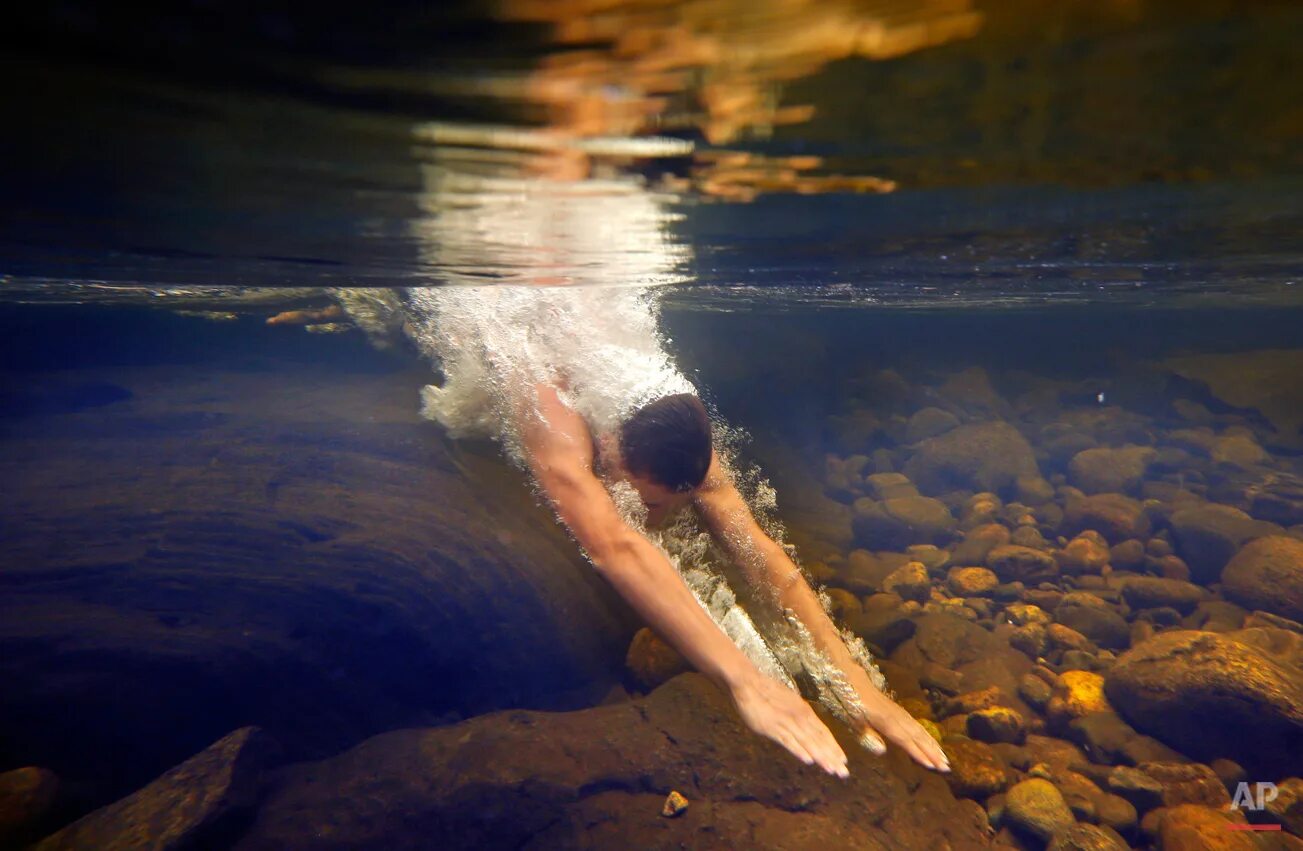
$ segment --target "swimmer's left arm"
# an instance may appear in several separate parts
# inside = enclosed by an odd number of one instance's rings
[[[874,685],[865,670],[854,658],[814,592],[786,551],[762,530],[727,472],[715,455],[701,487],[696,492],[694,503],[714,538],[753,585],[770,592],[768,596],[780,610],[791,609],[808,629],[816,645],[843,672],[864,703],[868,716],[854,732],[882,747],[879,731],[907,751],[912,758],[924,765],[942,771],[949,770],[944,752],[918,723]]]

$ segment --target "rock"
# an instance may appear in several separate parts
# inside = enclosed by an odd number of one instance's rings
[[[1279,527],[1253,518],[1241,510],[1226,505],[1208,504],[1176,511],[1170,519],[1177,552],[1190,567],[1194,581],[1204,585],[1216,582],[1227,563],[1240,547],[1252,539],[1280,533]]]
[[[911,562],[894,571],[883,579],[883,592],[888,593],[894,593],[905,599],[910,599],[925,603],[929,598],[931,590],[931,581],[925,566],[919,562]]]
[[[952,551],[951,562],[960,566],[985,564],[987,556],[992,549],[1010,542],[1010,532],[1005,526],[995,523],[988,523],[968,529],[964,538]]]
[[[1147,761],[1181,759],[1182,755],[1157,740],[1139,733],[1113,711],[1091,713],[1069,721],[1067,732],[1072,741],[1080,743],[1094,761],[1104,764],[1122,763],[1132,765]]]
[[[1189,614],[1207,597],[1207,593],[1200,587],[1188,582],[1158,577],[1135,576],[1126,578],[1123,582],[1121,592],[1123,598],[1132,609],[1142,609],[1162,607],[1170,607],[1184,614]]]
[[[1266,804],[1266,810],[1269,818],[1282,825],[1285,830],[1296,836],[1303,837],[1303,778],[1297,776],[1284,779],[1277,783],[1277,797]]]
[[[1075,824],[1075,818],[1059,790],[1050,781],[1040,778],[1032,778],[1018,783],[1008,789],[1005,799],[1004,821],[1017,829],[1046,843]]]
[[[1015,710],[999,705],[971,712],[967,718],[967,728],[970,738],[989,743],[1002,742],[1016,744],[1021,744],[1026,740],[1027,728],[1025,719]]]
[[[1058,623],[1052,623],[1046,627],[1046,636],[1051,645],[1062,650],[1086,651],[1092,649],[1092,642],[1080,632]]]
[[[1251,609],[1260,609],[1303,623],[1303,539],[1274,535],[1256,539],[1244,546],[1230,561],[1222,572],[1221,579],[1225,595],[1235,602]]]
[[[1054,620],[1079,632],[1102,647],[1118,649],[1127,647],[1129,643],[1130,629],[1125,620],[1104,601],[1086,592],[1073,592],[1065,596],[1054,611]]]
[[[898,610],[875,609],[853,614],[846,619],[846,626],[853,632],[886,654],[890,654],[902,643],[914,635],[916,628],[914,620]]]
[[[986,564],[1003,582],[1019,581],[1030,584],[1053,580],[1058,576],[1058,565],[1050,555],[1038,550],[1013,544],[995,547],[988,553]]]
[[[1140,502],[1125,495],[1109,493],[1086,496],[1071,492],[1066,501],[1064,518],[1059,530],[1061,534],[1071,537],[1089,529],[1100,533],[1111,543],[1117,543],[1132,538],[1143,538],[1148,536],[1151,524]]]
[[[847,555],[845,564],[830,581],[855,594],[867,595],[881,591],[881,585],[886,576],[906,562],[899,559],[886,558],[863,549],[854,549]]]
[[[1073,719],[1080,718],[1092,713],[1112,712],[1113,708],[1108,702],[1104,692],[1104,678],[1097,673],[1080,670],[1073,670],[1060,673],[1057,684],[1052,688],[1052,695],[1046,709],[1047,714],[1052,722],[1063,726]]]
[[[980,567],[952,567],[947,576],[947,584],[951,592],[960,597],[990,596],[1001,582],[993,571]]]
[[[1137,764],[1137,769],[1158,781],[1162,788],[1162,804],[1169,807],[1187,803],[1202,804],[1208,806],[1229,808],[1231,800],[1226,788],[1211,767],[1199,763],[1162,761],[1147,761]]]
[[[1055,837],[1048,847],[1049,851],[1126,851],[1130,847],[1114,829],[1094,824],[1078,823]]]
[[[1105,691],[1110,702],[1133,726],[1202,761],[1222,757],[1236,760],[1255,774],[1271,775],[1289,771],[1297,753],[1303,753],[1303,671],[1281,663],[1265,651],[1213,632],[1173,631],[1160,634],[1121,655],[1107,673]]]
[[[688,809],[689,803],[687,799],[680,793],[676,790],[672,790],[666,798],[661,811],[662,817],[673,818],[679,816]]]
[[[1231,824],[1245,824],[1242,815],[1237,818],[1218,810],[1194,804],[1187,804],[1164,810],[1158,824],[1158,844],[1162,851],[1262,851],[1251,832],[1230,829]]]
[[[1104,794],[1096,801],[1096,814],[1099,825],[1111,828],[1124,837],[1129,836],[1135,831],[1138,823],[1138,814],[1136,808],[1129,801],[1115,794]]]
[[[311,338],[290,361],[266,351],[274,368],[214,361],[201,375],[181,363],[111,368],[129,386],[147,388],[125,403],[4,433],[4,479],[41,486],[7,489],[4,524],[5,584],[0,599],[0,766],[40,765],[58,774],[71,810],[79,813],[124,797],[237,727],[256,723],[296,759],[338,750],[379,731],[520,705],[557,709],[595,702],[620,680],[629,641],[641,623],[494,447],[452,440],[418,415],[412,373],[358,345],[344,354],[348,369],[321,370],[344,341]]]
[[[690,670],[691,666],[683,656],[648,627],[643,627],[635,635],[626,654],[626,667],[634,683],[644,691],[650,691],[673,677]]]
[[[995,391],[985,370],[980,367],[971,367],[951,375],[938,389],[938,395],[944,400],[970,416],[989,418],[1005,417],[1010,411],[1008,403]]]
[[[1055,557],[1063,573],[1068,575],[1099,574],[1110,562],[1110,549],[1108,543],[1101,534],[1092,530],[1087,530],[1074,538],[1061,550],[1056,553]]]
[[[851,592],[841,588],[823,588],[828,597],[831,616],[837,621],[844,621],[850,617],[861,613],[863,609],[860,598]]]
[[[1264,463],[1270,456],[1252,437],[1245,435],[1225,435],[1215,438],[1210,452],[1213,462],[1243,469],[1247,469]]]
[[[1040,476],[1031,446],[1017,430],[1002,420],[964,425],[938,436],[923,440],[905,466],[904,472],[925,494],[937,495],[955,490],[1010,491],[1019,476]]]
[[[943,749],[950,759],[951,772],[943,776],[956,796],[982,799],[1004,790],[1009,783],[1008,770],[1003,761],[990,746],[967,737],[950,735],[942,740]]]
[[[1044,655],[1048,646],[1048,631],[1046,625],[1041,623],[1030,623],[1015,628],[1008,635],[1010,646],[1034,660]]]
[[[975,660],[986,654],[994,652],[996,641],[991,633],[972,622],[946,614],[930,614],[916,619],[917,630],[911,642],[920,654],[929,661],[950,669]]]
[[[958,427],[960,421],[952,414],[939,408],[929,407],[916,412],[909,420],[906,429],[906,442],[911,443],[916,443],[922,440],[939,435]]]
[[[1040,506],[1052,501],[1055,494],[1053,486],[1041,476],[1019,476],[1015,482],[1015,498],[1020,502],[1030,506]]]
[[[981,825],[945,785],[904,761],[877,758],[857,746],[834,722],[849,760],[850,777],[843,781],[798,762],[779,746],[744,727],[727,695],[698,673],[678,676],[649,695],[626,704],[564,712],[505,711],[441,727],[399,730],[381,734],[329,759],[287,767],[235,849],[242,851],[300,848],[457,849],[486,848],[720,847],[745,836],[756,847],[884,849],[899,835],[918,848],[986,845]],[[692,796],[691,808],[675,819],[658,817],[668,791],[677,789]]]
[[[1109,790],[1131,803],[1137,810],[1142,813],[1163,805],[1163,786],[1157,779],[1138,769],[1124,766],[1117,766],[1109,773],[1107,783]]]
[[[1038,710],[1043,710],[1052,698],[1053,694],[1052,686],[1042,678],[1034,674],[1026,674],[1019,680],[1018,695],[1027,703]]]
[[[1116,570],[1136,570],[1143,566],[1145,561],[1145,545],[1137,539],[1128,539],[1117,544],[1110,548],[1109,562]]]
[[[909,559],[923,564],[930,573],[938,572],[949,563],[950,554],[945,550],[930,544],[918,544],[906,548],[905,554]]]
[[[263,776],[275,751],[267,736],[253,726],[235,731],[126,798],[87,815],[34,846],[34,851],[96,848],[111,849],[167,849],[225,847],[262,791]]]
[[[852,523],[856,538],[861,545],[881,549],[899,550],[911,544],[942,541],[947,540],[956,523],[945,503],[924,496],[890,498],[879,502],[866,497],[858,499],[853,503],[854,515]]]
[[[914,497],[919,495],[917,489],[912,482],[902,474],[891,472],[871,474],[864,479],[864,485],[866,493],[875,500],[883,500],[893,498]]]
[[[1052,620],[1051,616],[1040,607],[1032,604],[1016,603],[1008,605],[1004,608],[1004,613],[1010,623],[1019,626],[1034,624],[1048,625]]]
[[[0,848],[23,847],[38,835],[37,831],[51,811],[59,785],[57,778],[51,771],[37,767],[24,767],[0,773]]]
[[[1088,494],[1111,493],[1132,493],[1137,492],[1149,466],[1157,454],[1153,447],[1127,446],[1119,449],[1103,448],[1086,449],[1074,456],[1069,465],[1070,480],[1073,485]]]

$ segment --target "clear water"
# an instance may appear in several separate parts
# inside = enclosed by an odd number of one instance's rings
[[[574,711],[625,698],[624,653],[639,620],[587,567],[508,459],[517,452],[501,417],[509,380],[524,381],[564,351],[582,377],[590,419],[617,422],[636,398],[687,382],[709,403],[758,515],[795,553],[839,620],[880,591],[848,579],[858,555],[932,543],[954,552],[958,531],[879,545],[851,522],[871,474],[910,470],[918,411],[942,408],[958,424],[1004,419],[1025,435],[1053,496],[1031,510],[1047,552],[1057,551],[1067,485],[1082,485],[1068,448],[1155,446],[1160,458],[1122,487],[1131,497],[1225,504],[1296,538],[1303,523],[1303,253],[1297,74],[1289,35],[1301,21],[1295,8],[1149,8],[1029,13],[1013,4],[989,9],[973,37],[892,58],[836,58],[770,82],[780,104],[814,103],[814,118],[712,143],[713,125],[665,122],[637,160],[619,154],[625,133],[601,133],[576,176],[572,127],[559,137],[495,87],[513,61],[463,48],[441,69],[310,57],[222,70],[207,41],[172,73],[156,60],[11,46],[4,135],[0,243],[0,461],[7,484],[0,506],[0,770],[38,764],[60,775],[57,801],[37,825],[49,831],[137,788],[234,729],[256,723],[275,735],[286,764],[326,758],[386,729],[448,724],[508,707]],[[659,537],[715,616],[758,659],[809,672],[834,712],[840,699],[810,648],[698,565],[712,556],[690,523]],[[881,178],[875,193],[807,183],[783,157],[820,157],[811,174]],[[959,521],[976,485],[928,491]],[[500,370],[477,383],[481,360],[450,370],[455,354],[478,346]],[[545,302],[557,319],[526,335],[520,318]],[[1093,646],[1092,664],[1050,653],[1055,671],[1112,663]],[[1253,754],[1211,754],[1168,740],[1192,760],[1231,756],[1257,771]],[[472,300],[474,322],[454,328],[439,315]],[[1177,553],[1207,588],[1198,553],[1176,538]],[[740,174],[719,163],[721,149],[747,152]],[[869,644],[870,652],[908,671],[912,659]]]

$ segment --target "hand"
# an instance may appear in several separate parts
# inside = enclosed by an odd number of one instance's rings
[[[885,749],[879,735],[897,744],[916,761],[926,767],[945,773],[951,770],[947,757],[938,742],[905,710],[872,685],[865,676],[866,685],[857,689],[863,706],[864,716],[855,731],[863,739],[869,739],[868,746],[877,753]]]
[[[843,778],[848,777],[847,757],[827,727],[801,697],[788,687],[762,674],[758,673],[732,689],[732,696],[744,723],[753,731],[778,743],[806,764],[816,763],[827,772]]]

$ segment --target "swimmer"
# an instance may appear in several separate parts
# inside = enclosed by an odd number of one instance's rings
[[[868,749],[883,752],[883,737],[897,745],[923,766],[945,773],[951,769],[942,748],[915,719],[873,684],[864,668],[856,662],[802,574],[783,549],[762,530],[713,449],[709,417],[702,402],[691,392],[664,396],[640,407],[611,433],[594,435],[584,417],[563,402],[564,383],[538,382],[518,407],[518,429],[531,470],[540,488],[599,572],[665,640],[730,696],[746,726],[780,744],[799,759],[840,777],[848,776],[847,757],[831,733],[799,693],[762,672],[713,622],[659,547],[625,521],[601,478],[623,481],[634,488],[647,509],[647,527],[658,526],[687,505],[695,509],[712,537],[752,584],[773,589],[779,605],[799,616],[816,644],[845,675],[860,701],[857,735]]]

